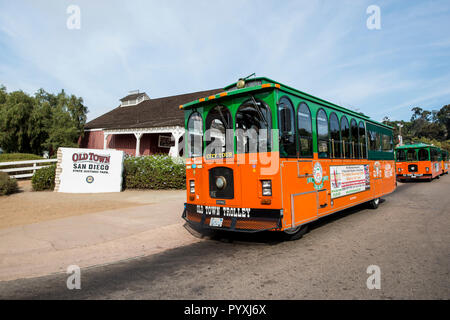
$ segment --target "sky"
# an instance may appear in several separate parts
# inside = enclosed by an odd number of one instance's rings
[[[8,91],[21,90],[32,94],[40,88],[55,93],[63,89],[68,93],[82,97],[89,110],[88,121],[120,105],[118,101],[132,90],[145,91],[152,98],[156,98],[224,87],[251,73],[269,78],[345,107],[362,112],[379,121],[387,116],[392,120],[410,120],[411,108],[417,106],[429,110],[437,110],[450,102],[450,1],[389,1],[363,0],[337,1],[333,0],[309,1],[222,0],[112,1],[66,0],[14,1],[0,0],[0,85],[6,86]],[[366,12],[372,4],[380,9],[379,29],[369,29],[366,21],[373,22],[373,11]],[[70,28],[75,12],[68,10],[72,4],[79,7],[79,28]]]

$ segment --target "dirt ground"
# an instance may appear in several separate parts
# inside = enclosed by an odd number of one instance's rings
[[[119,193],[79,194],[70,194],[51,192],[33,192],[31,186],[31,181],[27,180],[25,181],[19,181],[20,192],[12,195],[0,197],[0,229],[66,217],[124,208],[146,205],[179,198],[180,193],[184,193],[185,191],[174,190],[162,191],[126,191]]]

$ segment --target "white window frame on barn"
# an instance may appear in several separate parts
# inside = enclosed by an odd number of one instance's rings
[[[163,148],[170,148],[174,146],[174,138],[172,135],[171,137],[167,136],[159,135],[158,140],[158,147]],[[170,142],[170,144],[168,146],[167,143],[169,140]]]

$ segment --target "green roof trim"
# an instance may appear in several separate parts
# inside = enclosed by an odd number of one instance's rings
[[[424,148],[431,147],[438,148],[437,146],[433,146],[428,144],[422,143],[415,143],[417,144],[412,144],[404,145],[396,147],[396,149],[407,149]]]
[[[273,84],[277,84],[282,85],[282,84],[276,81],[266,77],[254,77],[256,78],[251,78],[246,80],[246,83],[250,82],[259,81],[262,83],[260,84],[266,84],[270,83]],[[235,82],[223,88],[224,90],[228,91],[233,88],[237,86],[237,82]]]

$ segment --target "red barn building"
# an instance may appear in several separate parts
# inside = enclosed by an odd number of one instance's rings
[[[161,98],[152,99],[144,92],[132,92],[121,100],[120,106],[105,114],[85,124],[85,135],[79,142],[80,147],[95,149],[114,149],[121,150],[128,154],[137,156],[165,153],[175,157],[179,156],[178,147],[184,136],[184,113],[178,109],[180,105],[221,92],[224,90],[216,89]]]

